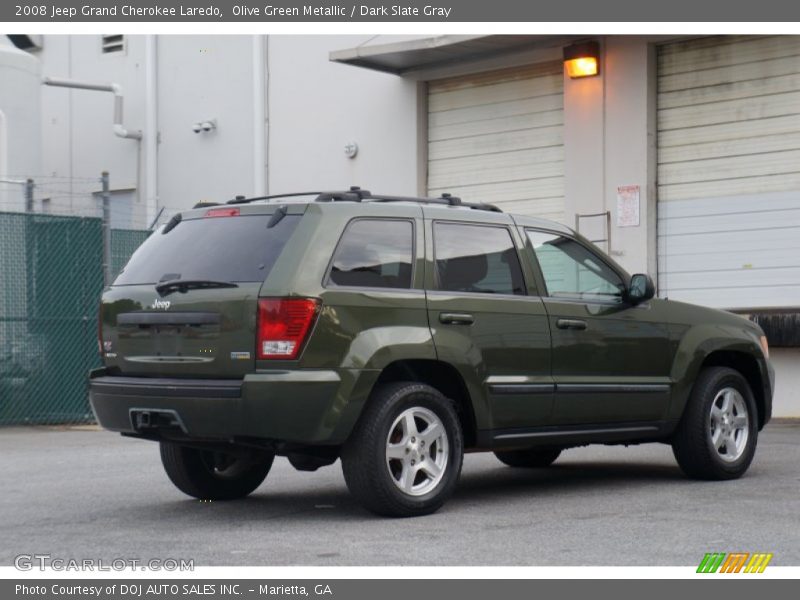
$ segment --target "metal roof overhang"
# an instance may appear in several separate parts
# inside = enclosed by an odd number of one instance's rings
[[[551,54],[554,59],[560,56],[561,47],[568,38],[559,36],[531,35],[444,35],[391,43],[363,46],[330,52],[330,61],[352,65],[411,78],[420,72],[444,69],[455,64],[492,60],[504,57],[549,50],[546,54]]]

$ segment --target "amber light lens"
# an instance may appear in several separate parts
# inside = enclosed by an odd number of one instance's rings
[[[596,57],[579,57],[565,61],[566,69],[570,78],[577,78],[598,75],[598,63]]]
[[[767,336],[760,336],[760,343],[763,351],[766,358],[769,358],[769,350],[768,341],[766,337]]]
[[[279,298],[259,299],[258,308],[258,316],[257,359],[277,359],[292,360],[297,358],[301,351],[306,338],[317,315],[320,304],[319,299],[305,298],[295,299]]]

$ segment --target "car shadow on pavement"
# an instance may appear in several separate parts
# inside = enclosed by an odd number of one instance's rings
[[[479,500],[489,509],[495,503],[503,504],[524,498],[533,500],[585,493],[589,490],[614,492],[623,487],[628,491],[637,488],[649,488],[660,482],[667,484],[688,482],[677,467],[648,463],[633,463],[597,462],[557,465],[544,469],[515,469],[500,465],[496,468],[463,474],[453,496],[445,506],[445,510],[456,509]],[[370,519],[372,515],[360,507],[349,494],[344,484],[331,484],[312,492],[294,490],[283,481],[280,487],[271,487],[268,478],[266,483],[246,499],[229,502],[206,502],[188,499],[159,504],[160,519],[194,520],[212,517],[217,523],[221,520],[235,524],[253,518],[263,521],[274,519],[284,522],[317,520],[346,522]],[[137,507],[145,515],[153,509],[151,505]]]
[[[654,483],[665,482],[687,481],[677,466],[646,463],[590,462],[580,463],[557,464],[547,468],[533,469],[525,469],[500,466],[496,469],[463,474],[455,493],[454,500],[462,499],[466,500],[492,498],[502,499],[522,495],[539,498],[547,496],[610,488],[618,491],[621,485],[626,488],[647,487],[651,490]]]

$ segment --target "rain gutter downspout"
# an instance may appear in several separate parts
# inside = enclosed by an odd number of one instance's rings
[[[266,37],[262,35],[254,35],[252,39],[253,59],[253,121],[254,125],[253,152],[254,169],[253,192],[255,196],[262,196],[268,193],[267,177],[266,173],[267,167],[267,115],[266,111],[267,95],[267,56]]]
[[[145,132],[143,144],[144,156],[144,197],[146,216],[146,222],[150,223],[157,218],[159,201],[158,190],[158,132],[157,75],[157,39],[155,35],[146,35],[145,40]]]

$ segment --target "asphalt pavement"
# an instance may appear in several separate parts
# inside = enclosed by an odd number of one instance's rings
[[[157,445],[89,428],[0,428],[0,454],[3,463],[0,502],[0,565],[11,565],[16,555],[44,553],[63,558],[192,559],[200,565],[696,565],[706,552],[773,552],[773,565],[800,565],[800,424],[771,424],[761,434],[755,461],[743,479],[727,482],[697,482],[683,478],[668,446],[651,444],[627,448],[596,446],[567,450],[550,469],[522,470],[505,467],[490,454],[467,454],[457,494],[436,514],[422,518],[394,520],[376,517],[364,511],[348,494],[338,463],[312,473],[298,472],[280,457],[262,487],[242,501],[205,503],[185,497],[169,482],[161,467]]]

